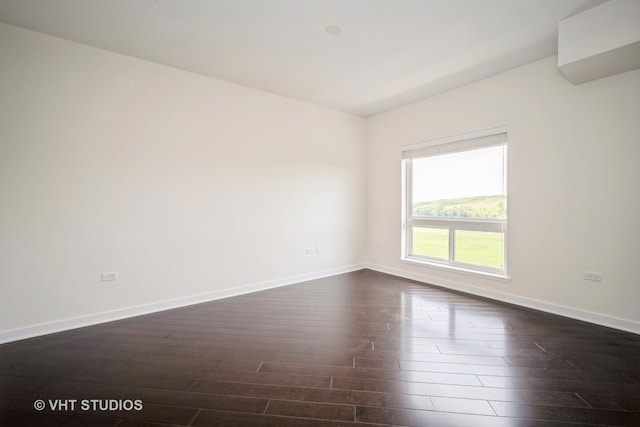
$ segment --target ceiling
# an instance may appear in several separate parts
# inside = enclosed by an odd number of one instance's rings
[[[93,46],[296,99],[349,112],[366,117],[557,53],[557,25],[560,20],[605,2],[601,0],[181,0],[0,0],[0,21]],[[335,25],[341,30],[332,35],[326,28]]]

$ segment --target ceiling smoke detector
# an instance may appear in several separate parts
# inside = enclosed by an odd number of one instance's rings
[[[330,25],[326,27],[326,32],[332,35],[335,35],[341,32],[341,28],[337,25],[333,24],[335,25]]]

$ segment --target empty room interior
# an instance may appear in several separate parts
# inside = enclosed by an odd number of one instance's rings
[[[640,211],[640,0],[307,0],[0,0],[0,426],[638,426],[640,419],[640,227],[632,222]]]

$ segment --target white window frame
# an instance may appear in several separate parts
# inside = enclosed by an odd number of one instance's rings
[[[413,217],[412,159],[453,152],[458,152],[500,145],[508,146],[507,127],[501,127],[415,144],[407,145],[402,148],[402,242],[401,261],[420,264],[475,275],[509,281],[507,273],[507,219],[485,219],[418,217]],[[504,268],[498,268],[455,261],[455,233],[457,231],[479,231],[504,233]],[[412,253],[413,247],[413,227],[443,228],[449,230],[449,250],[448,259],[429,257]],[[504,178],[505,195],[507,182],[505,158],[505,174]]]

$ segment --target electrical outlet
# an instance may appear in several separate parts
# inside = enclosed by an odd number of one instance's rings
[[[111,272],[107,273],[102,273],[101,276],[101,281],[104,282],[110,281],[114,281],[118,280],[118,273],[116,272]]]
[[[584,279],[590,281],[601,282],[602,280],[602,273],[597,272],[585,271],[584,272]]]

